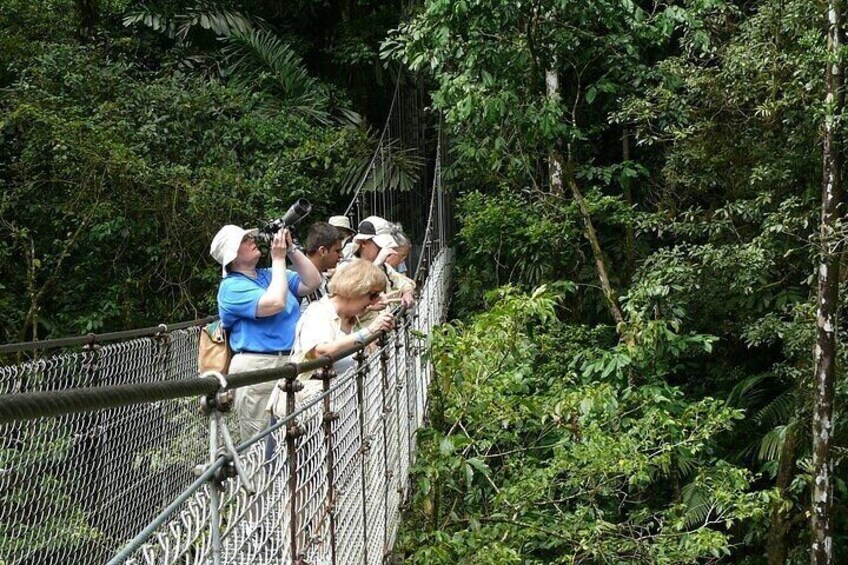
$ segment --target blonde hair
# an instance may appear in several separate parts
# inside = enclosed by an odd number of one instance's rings
[[[333,296],[339,296],[343,298],[352,298],[366,295],[371,292],[384,292],[387,284],[387,278],[382,269],[371,262],[363,259],[357,259],[338,269],[330,281],[328,287],[329,294]]]

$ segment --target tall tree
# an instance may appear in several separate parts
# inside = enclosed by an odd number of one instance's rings
[[[826,110],[824,122],[823,161],[823,180],[820,231],[820,256],[817,310],[817,331],[815,351],[815,383],[813,417],[813,449],[814,483],[812,489],[812,537],[811,562],[815,565],[832,563],[832,529],[831,518],[833,487],[832,475],[833,465],[832,457],[834,382],[836,371],[836,338],[839,274],[841,174],[841,141],[838,129],[844,104],[841,57],[842,42],[842,6],[840,0],[827,0],[828,29],[826,75]]]

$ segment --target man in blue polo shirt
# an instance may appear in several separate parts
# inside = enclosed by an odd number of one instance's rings
[[[288,362],[296,325],[300,315],[299,298],[312,292],[321,282],[321,275],[310,261],[293,244],[288,230],[278,230],[270,244],[271,268],[257,268],[261,253],[254,240],[257,229],[246,230],[234,225],[227,225],[219,230],[212,242],[210,253],[222,267],[222,279],[218,293],[218,307],[222,325],[228,332],[230,345],[234,354],[229,370],[230,374],[280,367]],[[263,430],[267,425],[266,405],[275,385],[275,381],[235,389],[235,410],[238,417],[242,442]],[[287,255],[295,271],[286,271]]]

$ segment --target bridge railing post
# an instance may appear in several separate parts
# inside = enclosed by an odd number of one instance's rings
[[[389,546],[389,492],[393,470],[390,465],[389,458],[389,440],[388,417],[391,411],[389,400],[388,367],[389,356],[388,351],[388,340],[385,333],[378,339],[381,385],[382,392],[381,397],[382,401],[381,412],[382,441],[383,477],[383,541],[382,545],[383,553],[382,558],[385,559],[391,550]]]
[[[398,472],[398,505],[405,500],[406,485],[408,473],[409,454],[407,450],[409,429],[408,420],[408,405],[406,401],[406,394],[408,374],[406,340],[407,336],[406,329],[409,314],[405,313],[395,334],[394,358],[395,378],[395,407],[397,434]]]
[[[298,542],[299,522],[300,517],[298,512],[297,503],[298,477],[298,455],[297,450],[298,444],[297,440],[303,433],[303,429],[296,420],[291,420],[286,429],[287,458],[289,469],[288,485],[289,489],[291,561],[295,565],[303,562]],[[303,385],[297,378],[297,374],[286,374],[283,390],[286,394],[286,415],[294,414],[296,403],[296,392],[303,389]]]
[[[369,564],[368,553],[368,534],[367,491],[368,485],[367,464],[367,456],[370,449],[370,442],[367,436],[367,430],[365,424],[365,380],[368,369],[365,353],[362,349],[354,357],[356,364],[356,387],[359,410],[360,459],[362,517],[363,549],[363,564]]]
[[[335,463],[333,429],[333,421],[337,419],[338,415],[333,409],[329,393],[331,380],[337,375],[332,367],[328,367],[317,372],[316,377],[322,380],[324,396],[323,403],[323,424],[326,456],[325,463],[327,487],[326,494],[326,509],[329,519],[329,529],[331,564],[336,565],[337,560],[336,535],[336,501],[335,478]]]

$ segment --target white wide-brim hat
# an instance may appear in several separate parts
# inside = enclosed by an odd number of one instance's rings
[[[258,234],[258,229],[250,229],[246,230],[236,225],[224,225],[217,233],[214,237],[210,247],[210,254],[222,267],[222,278],[227,275],[226,266],[234,260],[237,256],[239,248],[245,236]]]

